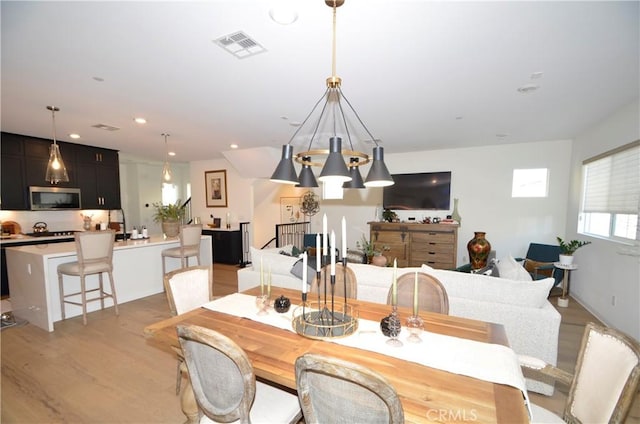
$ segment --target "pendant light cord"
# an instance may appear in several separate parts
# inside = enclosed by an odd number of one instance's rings
[[[56,137],[56,133],[55,116],[55,108],[52,108],[51,110],[52,114],[53,138],[53,144],[56,145],[57,145]]]

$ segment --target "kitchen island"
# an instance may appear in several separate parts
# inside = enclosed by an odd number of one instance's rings
[[[54,331],[54,322],[61,321],[61,310],[57,271],[57,265],[78,260],[74,241],[64,243],[31,245],[18,247],[6,247],[7,266],[13,314],[49,332]],[[113,273],[118,303],[120,304],[151,295],[163,292],[162,264],[161,251],[165,249],[180,246],[177,238],[166,239],[161,236],[152,236],[148,239],[120,241],[115,243],[113,255]],[[211,236],[203,235],[201,239],[200,261],[202,265],[211,265],[213,258]],[[79,277],[65,277],[65,292],[79,291]],[[66,304],[66,318],[82,315],[82,310],[80,306]],[[180,260],[175,258],[167,258],[167,272],[180,268]],[[98,283],[98,275],[91,275],[86,278],[87,289],[96,287]],[[100,302],[91,302],[87,304],[87,312],[100,310]],[[111,299],[105,299],[105,307],[113,306]],[[189,265],[195,265],[195,261],[192,257]]]

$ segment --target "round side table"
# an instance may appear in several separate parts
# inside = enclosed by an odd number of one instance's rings
[[[579,267],[575,264],[565,264],[558,262],[554,262],[554,267],[563,270],[562,291],[562,296],[558,298],[558,307],[568,307],[569,301],[568,297],[569,287],[569,276],[570,272],[577,269]]]

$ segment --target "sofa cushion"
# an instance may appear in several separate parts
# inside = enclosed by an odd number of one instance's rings
[[[436,277],[444,286],[449,297],[456,297],[488,302],[493,302],[538,308],[546,304],[549,292],[554,283],[553,278],[527,282],[502,278],[497,278],[484,275],[463,273],[452,271],[435,269],[423,264],[422,271]]]
[[[507,279],[525,281],[530,281],[532,280],[531,276],[527,270],[520,264],[509,254],[507,257],[499,261],[497,265],[499,272],[500,276]]]
[[[283,274],[287,275],[290,274],[291,269],[298,258],[281,254],[278,252],[285,248],[271,249],[257,249],[253,247],[250,247],[251,259],[254,269],[259,272],[262,260],[263,270],[266,276],[270,269],[272,274]]]

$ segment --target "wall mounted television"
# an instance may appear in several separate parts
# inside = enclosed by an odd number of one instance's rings
[[[447,172],[441,172],[398,174],[392,175],[395,184],[384,188],[383,191],[383,206],[385,209],[400,210],[450,210],[451,182],[451,171]]]

